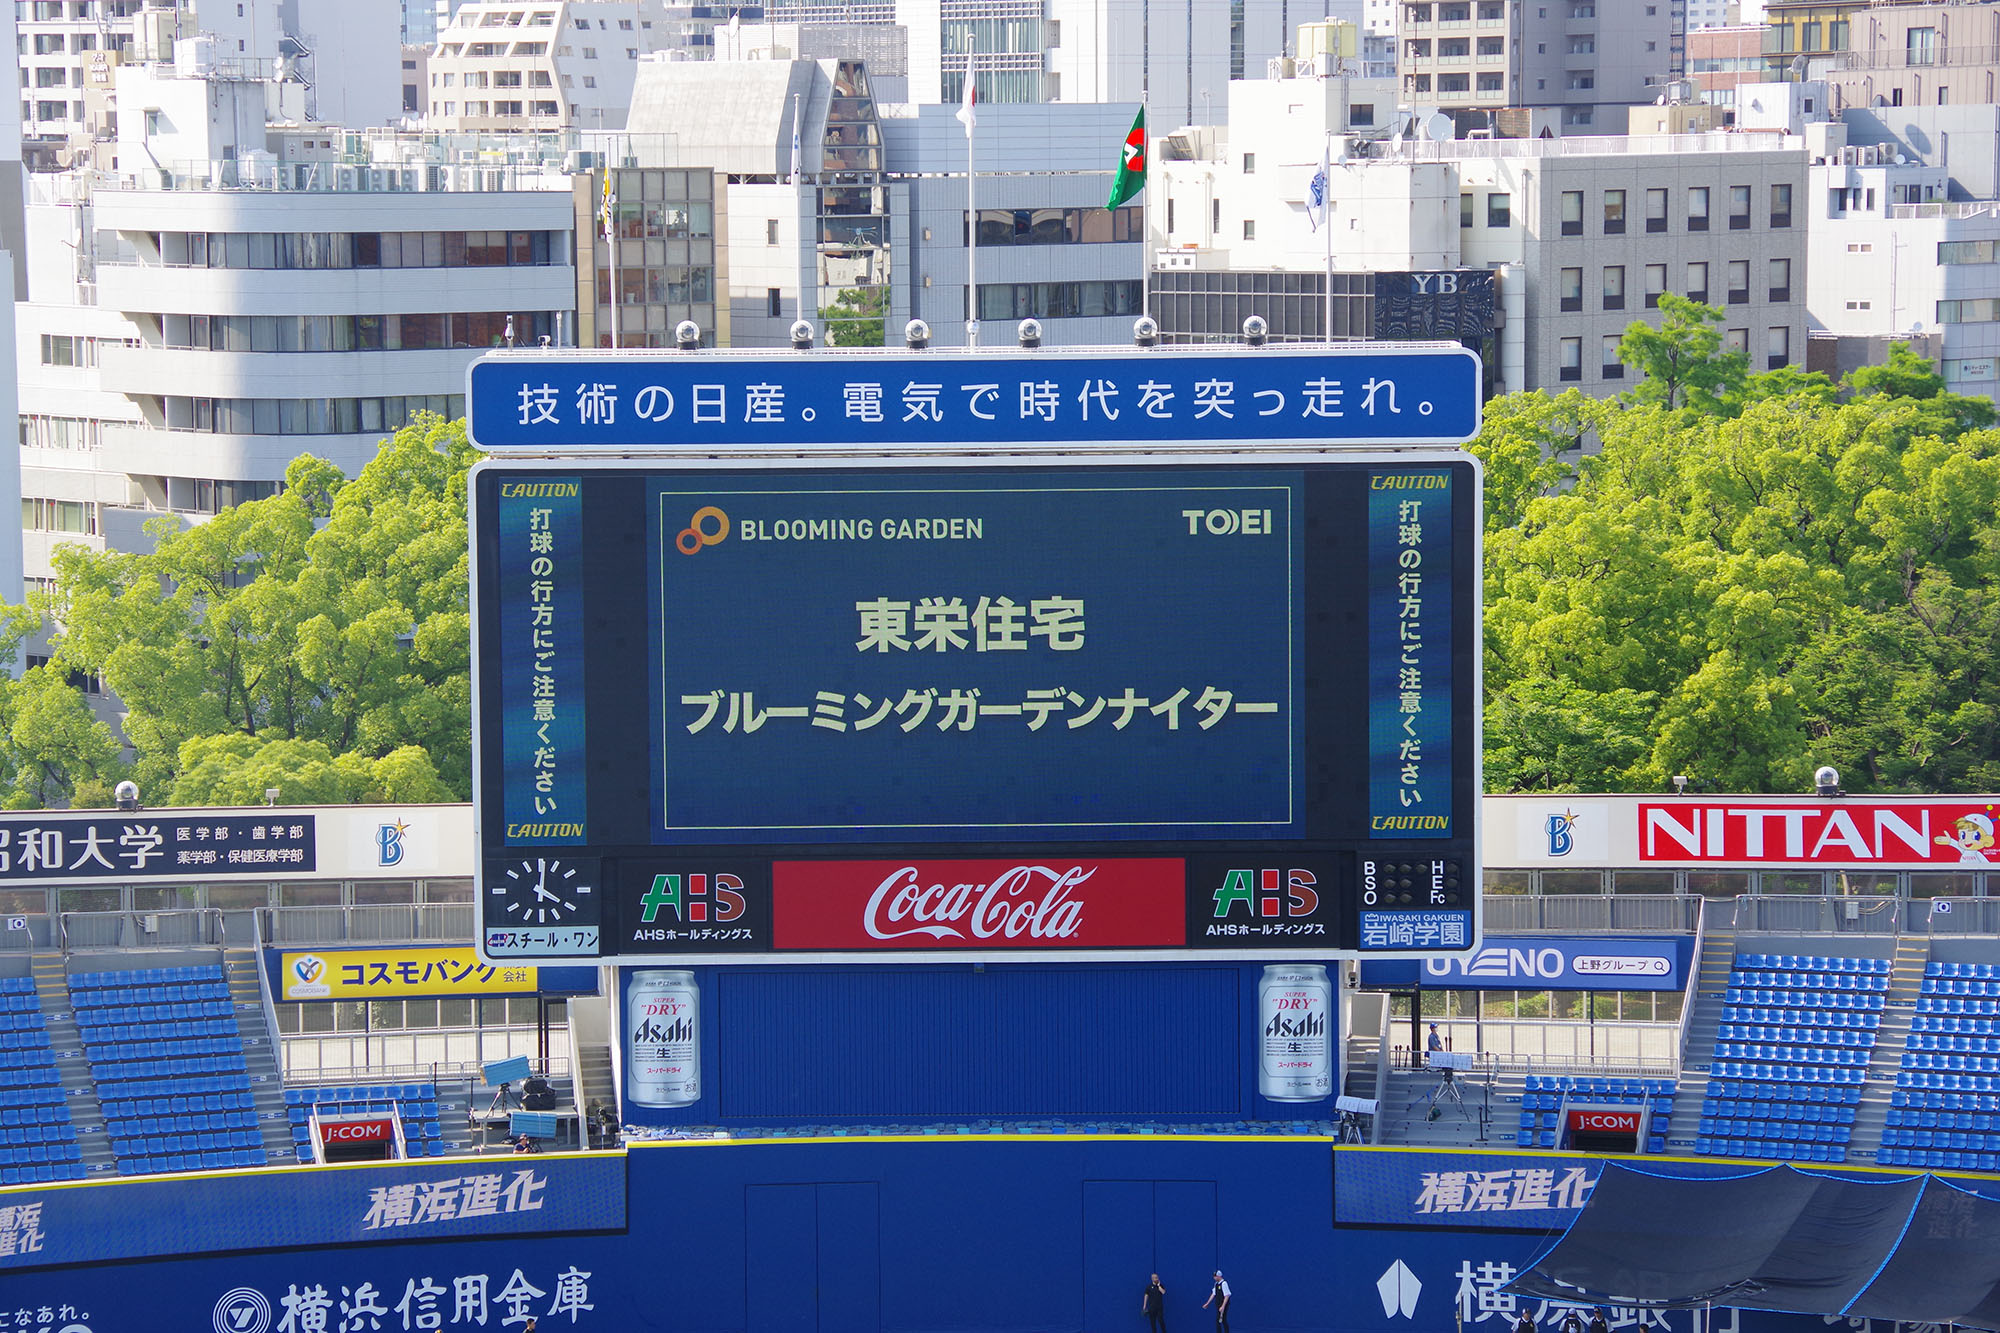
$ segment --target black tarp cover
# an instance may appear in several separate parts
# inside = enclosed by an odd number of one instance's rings
[[[2000,1330],[2000,1200],[1985,1198],[1930,1175],[1882,1180],[1815,1175],[1784,1165],[1724,1178],[1669,1177],[1608,1163],[1587,1204],[1565,1235],[1511,1285],[1513,1291],[1561,1301],[1630,1307],[1681,1308],[1710,1305],[1832,1316],[1941,1323]]]

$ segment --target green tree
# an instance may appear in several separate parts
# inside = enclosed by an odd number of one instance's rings
[[[273,786],[303,799],[358,800],[393,791],[397,800],[463,799],[470,792],[469,644],[466,473],[475,456],[461,423],[425,416],[396,434],[352,481],[321,459],[295,459],[279,495],[237,506],[184,531],[172,520],[157,520],[155,551],[139,554],[60,548],[55,557],[57,584],[42,606],[53,618],[51,670],[97,672],[127,710],[122,725],[142,790],[188,799],[260,799]],[[78,773],[96,774],[79,750]]]
[[[1718,309],[1663,291],[1657,300],[1662,319],[1657,327],[1641,320],[1630,323],[1618,346],[1619,360],[1645,376],[1631,391],[1632,400],[1670,408],[1691,407],[1704,412],[1721,411],[1725,399],[1742,391],[1748,363],[1743,352],[1724,349],[1719,328],[1724,316]]]
[[[885,345],[888,302],[888,287],[846,287],[818,314],[825,325],[829,343],[839,347],[880,347]]]

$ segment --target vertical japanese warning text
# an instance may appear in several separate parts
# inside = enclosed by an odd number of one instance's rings
[[[498,488],[497,527],[505,835],[507,843],[576,844],[586,841],[583,747],[585,707],[582,647],[581,484],[577,477],[503,481]]]
[[[1452,836],[1451,797],[1453,706],[1452,653],[1453,488],[1450,471],[1427,470],[1376,473],[1370,478],[1369,533],[1370,834],[1376,838],[1447,838]]]

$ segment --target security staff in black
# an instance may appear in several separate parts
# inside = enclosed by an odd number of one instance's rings
[[[1149,1333],[1166,1333],[1166,1326],[1164,1318],[1164,1301],[1165,1291],[1158,1274],[1154,1273],[1142,1293],[1142,1310],[1149,1320]]]
[[[1216,1317],[1216,1333],[1229,1333],[1228,1313],[1232,1298],[1232,1290],[1219,1269],[1213,1274],[1213,1286],[1210,1298],[1204,1302],[1203,1309],[1214,1305]]]

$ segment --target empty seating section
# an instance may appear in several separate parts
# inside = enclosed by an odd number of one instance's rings
[[[2000,1170],[2000,965],[1928,961],[1907,1045],[1897,1077],[1877,1162],[1882,1165],[1993,1171]]]
[[[120,1174],[260,1166],[266,1162],[233,1006],[219,965],[72,974],[68,979],[76,1019],[104,1112],[107,1131]]]
[[[1696,1139],[1696,1151],[1711,1155],[1834,1163],[1845,1162],[1868,1065],[1878,1037],[1890,979],[1890,961],[1885,958],[1853,958],[1745,953],[1737,955],[1730,977]]]
[[[322,1116],[360,1114],[395,1114],[401,1122],[407,1157],[442,1156],[446,1150],[439,1122],[435,1084],[423,1083],[395,1085],[365,1085],[288,1088],[285,1097],[295,1150],[300,1161],[312,1161],[315,1155],[309,1121],[315,1112]]]
[[[1645,1151],[1657,1153],[1665,1150],[1664,1131],[1671,1117],[1674,1085],[1671,1080],[1629,1079],[1586,1077],[1529,1076],[1525,1083],[1516,1141],[1518,1147],[1554,1148],[1562,1141],[1561,1119],[1565,1106],[1633,1106],[1651,1113],[1644,1122],[1649,1131]]]
[[[45,1018],[31,977],[0,978],[0,1184],[9,1185],[81,1179],[85,1173],[47,1033]]]

